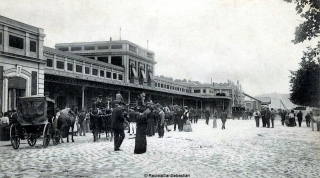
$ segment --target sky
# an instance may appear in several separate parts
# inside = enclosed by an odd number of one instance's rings
[[[295,4],[287,3],[282,0],[216,0],[212,1],[200,0],[191,1],[187,0],[112,0],[44,0],[40,1],[30,0],[1,0],[0,9],[0,15],[34,26],[44,29],[45,37],[44,45],[53,48],[56,43],[86,42],[100,41],[119,40],[121,27],[121,39],[130,41],[142,47],[147,48],[155,53],[155,59],[157,63],[155,67],[155,75],[162,75],[176,79],[184,79],[206,83],[212,82],[217,83],[225,83],[230,80],[235,82],[239,81],[245,93],[254,96],[266,93],[290,93],[290,72],[298,69],[302,54],[306,47],[312,45],[313,41],[295,45],[290,41],[294,39],[294,30],[302,20],[295,12]]]

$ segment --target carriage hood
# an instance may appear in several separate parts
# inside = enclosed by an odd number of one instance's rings
[[[33,96],[31,97],[22,97],[18,99],[17,113],[18,115],[18,122],[22,124],[33,124],[45,122],[47,121],[48,102],[54,102],[55,101],[47,97],[41,96]]]

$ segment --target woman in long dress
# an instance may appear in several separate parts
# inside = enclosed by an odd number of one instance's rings
[[[146,115],[147,119],[147,136],[154,136],[155,134],[155,122],[156,120],[154,111],[153,113],[153,108],[151,107],[149,107],[150,113],[149,111]]]
[[[192,132],[191,123],[189,119],[187,119],[185,124],[183,126],[183,131],[188,132]]]
[[[141,109],[138,111],[141,112],[137,115],[136,122],[136,127],[137,125],[136,131],[135,146],[134,153],[137,154],[141,154],[146,152],[147,146],[146,134],[147,124],[147,120],[146,115],[142,113],[144,111]]]

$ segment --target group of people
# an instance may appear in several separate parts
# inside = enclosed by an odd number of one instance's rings
[[[274,128],[274,121],[277,113],[276,112],[272,107],[271,110],[268,108],[262,108],[261,112],[260,110],[259,112],[257,108],[253,113],[253,116],[256,122],[256,127],[259,127],[260,123],[260,117],[262,121],[262,127],[270,128]],[[270,124],[270,120],[271,122],[271,127]]]
[[[298,126],[297,125],[295,118],[297,118],[299,127],[301,127],[301,126],[303,119],[303,114],[301,111],[301,110],[296,114],[295,115],[294,110],[292,110],[289,112],[285,110],[284,110],[279,113],[281,117],[281,121],[282,125],[286,125],[290,127]],[[314,124],[316,125],[317,129],[317,131],[320,131],[320,121],[317,120],[316,117],[319,117],[319,114],[314,115],[312,111],[308,111],[304,117],[306,121],[306,126],[312,128],[312,131],[314,131]]]

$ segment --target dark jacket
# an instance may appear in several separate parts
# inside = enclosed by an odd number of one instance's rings
[[[227,119],[227,112],[222,112],[220,117],[222,122],[225,122]]]
[[[266,119],[270,119],[271,117],[271,111],[268,109],[267,109],[264,114],[264,115]]]
[[[209,118],[210,114],[209,110],[205,110],[205,114],[204,112],[206,118]]]
[[[113,129],[117,129],[124,130],[124,124],[125,118],[124,120],[123,112],[121,108],[115,108],[112,113],[112,121],[111,128]]]
[[[302,112],[299,112],[297,115],[298,120],[302,120],[303,119],[303,115]]]
[[[129,122],[136,122],[137,113],[134,111],[130,111],[129,114]]]

